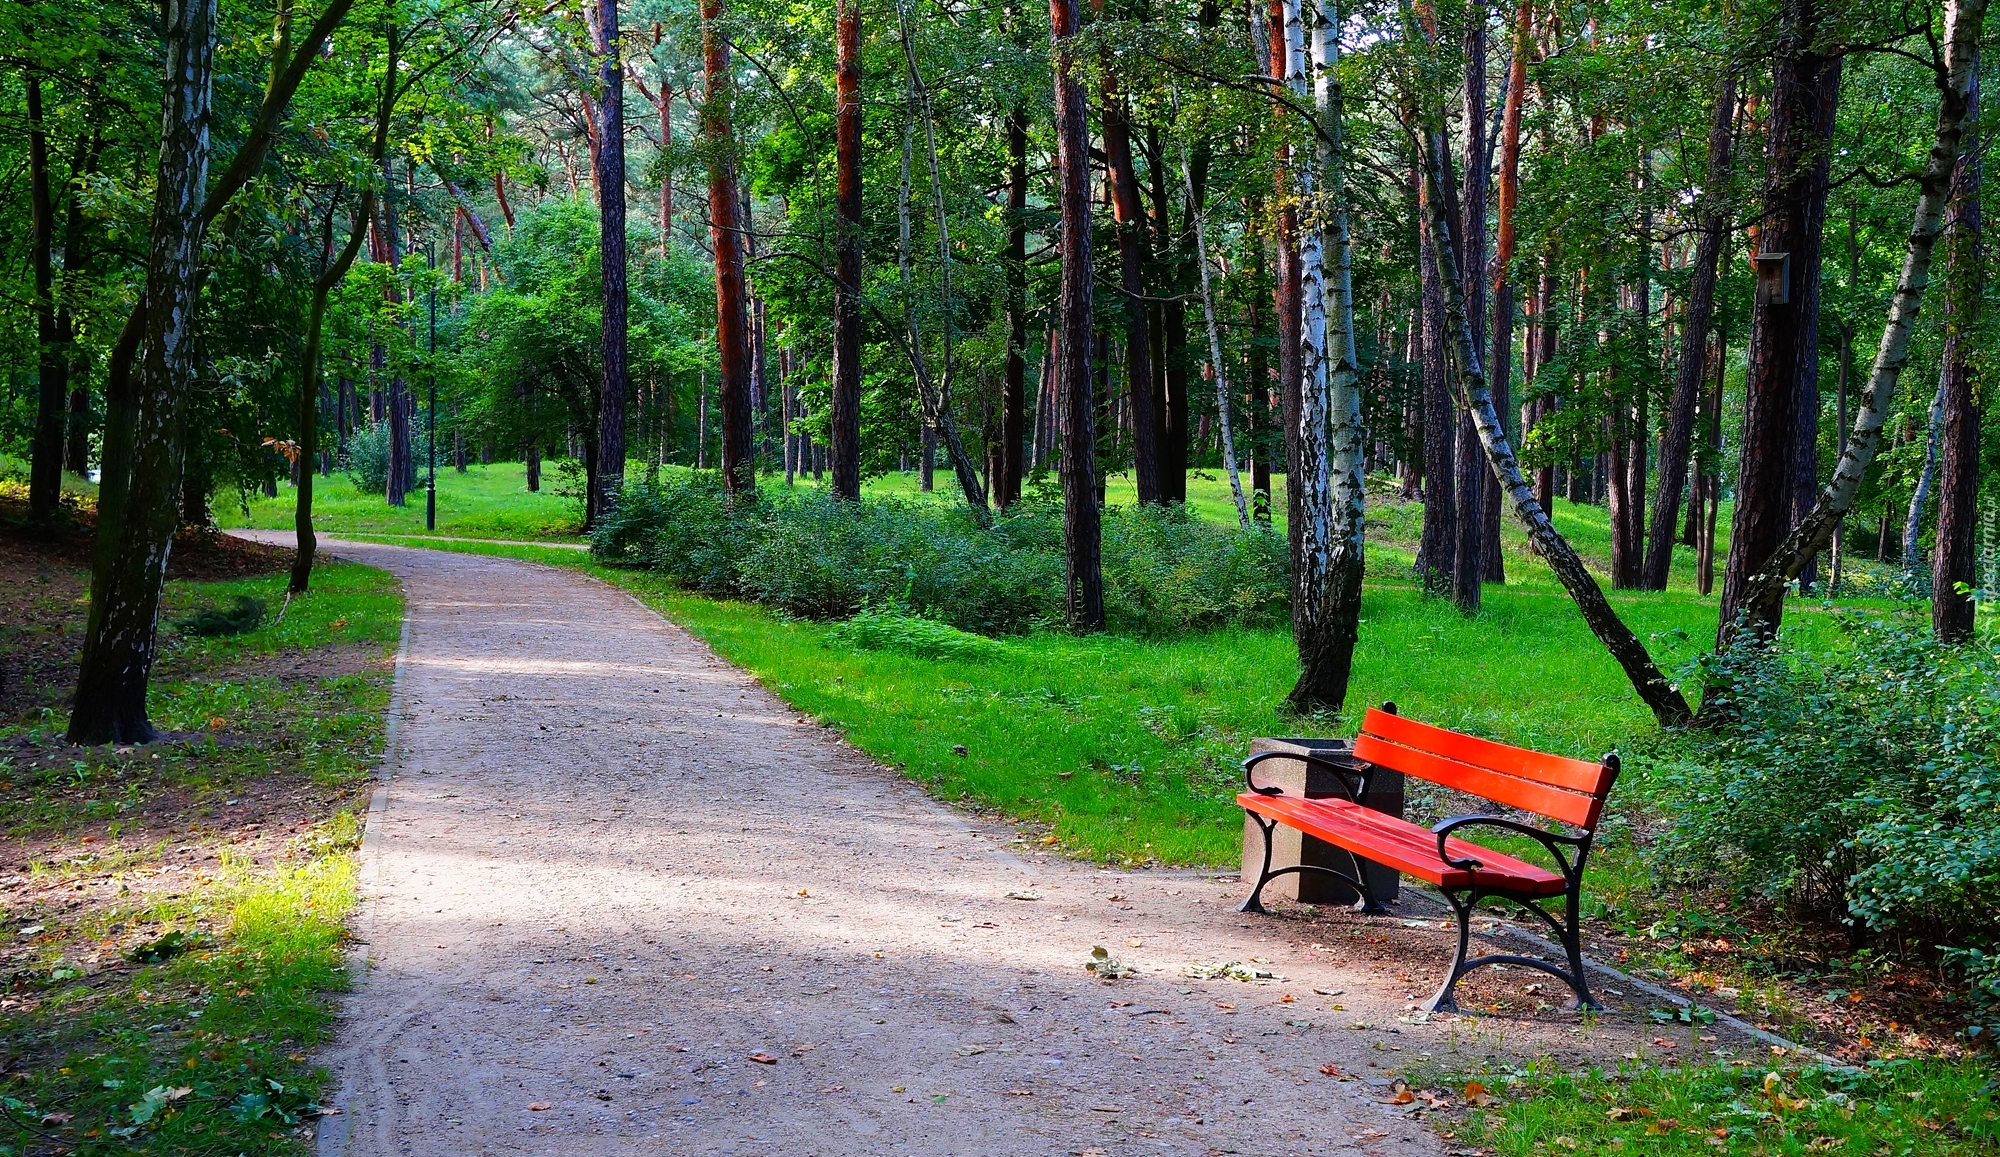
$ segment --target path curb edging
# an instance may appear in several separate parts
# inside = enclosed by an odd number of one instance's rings
[[[381,849],[391,784],[402,759],[398,747],[398,724],[403,705],[410,631],[410,612],[406,597],[385,723],[383,759],[377,782],[372,791],[358,853],[357,889],[359,901],[355,929],[345,954],[351,993],[365,983],[372,964],[372,946],[376,909],[374,901],[381,875]],[[350,1119],[346,1110],[353,1100],[354,1084],[351,1075],[343,1071],[332,1106],[334,1113],[317,1117],[314,1140],[316,1157],[345,1157],[350,1137]]]

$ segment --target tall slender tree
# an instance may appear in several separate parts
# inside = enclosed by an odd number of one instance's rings
[[[860,499],[861,313],[862,287],[862,110],[860,98],[860,0],[836,0],[836,280],[834,290],[834,366],[830,412],[829,457],[834,495],[852,501]]]
[[[1100,51],[1099,63],[1102,106],[1102,137],[1105,167],[1110,188],[1119,257],[1120,285],[1125,317],[1125,356],[1134,446],[1134,476],[1137,501],[1157,504],[1163,500],[1157,447],[1158,435],[1150,348],[1152,344],[1144,280],[1149,257],[1146,236],[1146,220],[1131,143],[1129,109],[1119,88],[1115,61],[1108,44]],[[1091,0],[1098,21],[1104,20],[1105,0]]]
[[[1972,638],[1976,607],[1966,589],[1976,581],[1976,501],[1980,483],[1981,416],[1974,362],[1984,289],[1980,203],[1983,170],[1974,128],[1968,128],[1962,141],[1954,175],[1946,236],[1948,275],[1945,292],[1945,338],[1943,354],[1943,428],[1938,513],[1932,587],[1934,632],[1941,641],[1959,644]],[[1978,78],[1975,70],[1967,91],[1965,121],[1971,127],[1978,122]]]
[[[1675,387],[1662,440],[1653,515],[1641,584],[1643,589],[1665,591],[1671,565],[1673,536],[1686,482],[1697,409],[1704,382],[1721,252],[1727,239],[1729,215],[1727,189],[1732,169],[1733,130],[1737,100],[1735,72],[1725,72],[1714,102],[1707,141],[1708,160],[1698,223],[1699,232],[1682,319]]]
[[[1092,330],[1092,273],[1087,102],[1077,62],[1080,21],[1077,0],[1049,0],[1055,84],[1056,171],[1060,225],[1061,282],[1055,392],[1060,413],[1062,444],[1061,473],[1065,507],[1066,621],[1073,632],[1101,630],[1105,621],[1101,561],[1101,531],[1095,475],[1096,442],[1090,357]]]
[[[161,26],[166,49],[161,140],[148,246],[143,358],[135,398],[125,516],[108,550],[110,566],[94,579],[90,615],[69,731],[72,743],[144,743],[157,737],[146,711],[146,693],[156,650],[156,610],[178,517],[184,446],[184,409],[195,368],[194,314],[198,304],[202,244],[208,217],[204,205],[211,148],[210,126],[216,34],[216,0],[168,0]]]
[[[597,148],[594,155],[600,219],[601,325],[600,347],[601,379],[597,408],[596,487],[585,515],[588,524],[609,510],[623,491],[626,456],[626,403],[628,391],[628,311],[623,93],[624,72],[617,0],[594,0],[593,52],[597,56],[598,102]]]
[[[750,338],[744,265],[744,232],[732,116],[735,90],[730,39],[721,25],[724,0],[701,0],[705,84],[701,122],[708,158],[710,229],[716,283],[717,305],[716,339],[719,365],[718,399],[722,430],[720,463],[725,491],[737,499],[755,494]]]
[[[1741,456],[1733,527],[1723,589],[1719,638],[1731,635],[1737,617],[1746,611],[1746,593],[1795,522],[1801,433],[1817,429],[1818,333],[1822,239],[1828,191],[1829,149],[1841,71],[1841,59],[1825,51],[1818,0],[1784,0],[1780,10],[1768,115],[1768,178],[1758,232],[1764,285],[1752,312]],[[1783,604],[1760,603],[1750,626],[1760,637],[1776,633]]]

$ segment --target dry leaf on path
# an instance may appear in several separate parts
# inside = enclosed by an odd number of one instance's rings
[[[767,1065],[774,1065],[778,1063],[777,1058],[761,1051],[750,1054],[747,1059],[755,1063]]]
[[[547,1102],[532,1102],[525,1106],[527,1111],[538,1112],[549,1110],[553,1106]]]

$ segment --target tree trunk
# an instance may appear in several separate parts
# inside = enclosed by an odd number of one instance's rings
[[[1300,578],[1305,572],[1301,494],[1298,484],[1302,368],[1300,357],[1302,336],[1300,326],[1302,290],[1298,253],[1299,225],[1296,199],[1289,195],[1291,153],[1281,145],[1275,158],[1280,195],[1275,224],[1274,307],[1277,320],[1279,396],[1287,492],[1289,555],[1292,584],[1292,619],[1295,641],[1300,635],[1300,610],[1305,604]],[[1270,75],[1284,78],[1288,69],[1283,0],[1269,0]],[[1278,115],[1288,115],[1282,103],[1277,104]],[[1274,98],[1283,93],[1280,86],[1274,93]]]
[[[1652,522],[1641,585],[1644,590],[1665,591],[1671,566],[1674,530],[1679,514],[1693,439],[1697,405],[1703,390],[1720,257],[1729,232],[1726,192],[1732,166],[1733,121],[1736,102],[1736,76],[1726,72],[1716,97],[1708,138],[1708,162],[1703,194],[1709,200],[1703,211],[1684,312],[1674,394],[1662,443]]]
[[[1950,220],[1946,240],[1949,274],[1946,288],[1943,363],[1943,443],[1932,592],[1934,632],[1942,642],[1968,642],[1973,635],[1976,607],[1970,596],[1959,589],[1976,585],[1976,503],[1980,481],[1981,417],[1973,362],[1983,294],[1980,200],[1982,168],[1974,127],[1967,127],[1954,176]],[[1977,126],[1978,81],[1974,74],[1967,93],[1966,123]]]
[[[701,0],[705,74],[705,88],[701,120],[708,153],[711,246],[716,270],[717,315],[716,336],[719,359],[718,403],[721,413],[722,440],[720,460],[725,492],[733,498],[754,495],[755,486],[750,357],[744,267],[744,244],[732,122],[734,92],[730,43],[718,26],[724,0]]]
[[[856,502],[860,494],[861,305],[862,293],[862,119],[859,60],[860,0],[837,0],[836,39],[836,272],[834,315],[834,360],[829,433],[834,496]]]
[[[1945,406],[1950,366],[1948,362],[1942,369],[1938,387],[1928,411],[1925,453],[1908,507],[1902,534],[1900,556],[1905,572],[1913,576],[1917,570],[1920,553],[1920,536],[1922,520],[1935,480],[1945,418]]]
[[[1295,711],[1343,708],[1358,634],[1360,599],[1365,560],[1361,458],[1363,445],[1358,368],[1354,358],[1348,222],[1345,210],[1343,92],[1338,79],[1337,13],[1312,13],[1311,54],[1308,58],[1305,0],[1285,0],[1286,80],[1299,104],[1311,99],[1318,124],[1317,165],[1298,157],[1291,175],[1301,201],[1315,203],[1318,177],[1325,175],[1325,227],[1305,232],[1298,252],[1301,281],[1301,404],[1298,415],[1299,470],[1288,482],[1299,494],[1303,575],[1297,582],[1305,603],[1293,612],[1301,674],[1288,698]],[[1335,251],[1331,320],[1324,257],[1329,244]]]
[[[373,207],[374,191],[365,191],[355,214],[348,241],[332,263],[313,281],[298,392],[298,454],[302,467],[298,472],[295,508],[296,555],[287,588],[292,595],[307,592],[317,544],[312,521],[314,481],[310,464],[318,453],[318,418],[320,387],[320,360],[324,321],[329,293],[337,286],[354,261],[365,238]],[[395,75],[395,38],[390,38],[391,58],[387,81],[393,86]]]
[[[1240,529],[1246,531],[1250,528],[1249,510],[1238,470],[1233,438],[1230,394],[1209,274],[1205,231],[1200,215],[1193,218],[1200,292],[1215,388],[1221,454],[1239,518]],[[1193,200],[1192,182],[1184,156],[1182,167],[1183,186],[1191,204]],[[1141,428],[1135,403],[1134,425],[1135,431]],[[1142,391],[1135,389],[1132,395],[1136,403]]]
[[[1248,382],[1246,423],[1251,444],[1252,517],[1265,527],[1271,523],[1271,499],[1270,378],[1265,318],[1254,290],[1246,302],[1248,338],[1246,377]],[[1266,264],[1264,247],[1260,239],[1250,245],[1251,285],[1260,289],[1265,282]],[[1263,206],[1254,199],[1246,205],[1246,215],[1252,222],[1261,218]]]
[[[1000,483],[993,488],[996,504],[1004,509],[1018,502],[1022,496],[1023,468],[1023,441],[1026,435],[1025,393],[1027,189],[1027,116],[1025,108],[1017,105],[1008,118],[1008,253],[1006,269],[1008,324],[1008,343],[1001,421]]]
[[[1840,78],[1841,62],[1814,49],[1818,32],[1816,0],[1785,0],[1780,22],[1769,113],[1769,173],[1760,236],[1761,252],[1789,254],[1789,301],[1759,300],[1752,314],[1741,461],[1728,563],[1725,573],[1718,642],[1733,636],[1736,620],[1748,607],[1748,592],[1796,521],[1794,500],[1799,472],[1799,439],[1808,406],[1816,401],[1821,244],[1828,189],[1828,148]],[[1781,601],[1761,600],[1748,625],[1760,638],[1775,635],[1782,612]]]
[[[129,486],[116,529],[100,526],[100,557],[108,563],[93,575],[90,611],[68,736],[74,743],[143,743],[158,737],[147,716],[146,693],[155,653],[159,600],[174,533],[185,446],[183,405],[192,388],[195,354],[192,330],[198,298],[210,142],[209,131],[215,40],[216,0],[171,0],[161,24],[166,51],[162,133],[147,261],[144,346],[130,446]]]
[[[1506,93],[1502,116],[1496,216],[1497,241],[1493,273],[1494,295],[1491,363],[1496,411],[1504,415],[1510,412],[1509,396],[1513,362],[1512,345],[1517,314],[1511,270],[1516,244],[1514,219],[1519,193],[1520,134],[1528,54],[1532,47],[1532,4],[1522,0],[1517,9],[1514,42],[1510,51]],[[1481,552],[1484,582],[1506,582],[1500,535],[1504,498],[1497,484],[1483,485],[1482,543]],[[1532,374],[1526,371],[1534,351],[1527,347],[1524,351],[1524,390],[1532,381]]]
[[[37,417],[30,461],[29,518],[41,524],[53,519],[59,503],[68,387],[69,355],[63,335],[58,331],[52,256],[54,241],[53,207],[40,75],[31,68],[25,74],[29,145],[31,244],[39,358]]]
[[[1055,117],[1061,268],[1056,392],[1061,415],[1062,453],[1061,467],[1065,509],[1066,619],[1070,630],[1081,633],[1103,629],[1105,618],[1102,585],[1100,519],[1096,498],[1090,352],[1092,325],[1092,274],[1087,99],[1077,73],[1076,49],[1080,23],[1077,0],[1050,0],[1051,37],[1055,58]]]
[[[1421,218],[1419,236],[1422,353],[1423,467],[1423,524],[1417,562],[1421,584],[1427,596],[1444,597],[1452,594],[1458,536],[1455,483],[1457,421],[1446,384],[1443,295],[1437,272],[1436,250],[1441,241],[1433,224],[1445,206],[1428,204],[1433,194],[1426,185],[1418,193]]]
[[[1146,241],[1146,220],[1131,148],[1129,110],[1118,88],[1114,62],[1108,46],[1100,51],[1103,150],[1112,199],[1120,266],[1120,286],[1124,301],[1127,382],[1132,404],[1134,443],[1134,469],[1136,496],[1140,503],[1163,502],[1152,367],[1148,354],[1152,340],[1143,279],[1149,258]],[[1092,0],[1099,19],[1103,16],[1104,0]]]
[[[1945,72],[1939,80],[1940,98],[1935,137],[1919,182],[1921,190],[1897,287],[1891,300],[1882,339],[1845,448],[1815,506],[1743,584],[1740,605],[1749,624],[1777,624],[1788,585],[1830,539],[1834,527],[1848,514],[1878,447],[1900,373],[1908,361],[1909,341],[1929,278],[1929,266],[1957,162],[1977,65],[1978,41],[1987,5],[1986,0],[1948,0],[1946,5]],[[1724,616],[1719,648],[1733,643],[1735,616]]]
[[[626,227],[622,44],[616,0],[595,0],[594,51],[599,58],[599,146],[596,152],[600,222],[600,265],[602,296],[601,373],[596,432],[596,516],[603,517],[623,493],[626,456],[626,400],[628,392],[628,313]]]
[[[1475,349],[1485,350],[1487,333],[1487,158],[1486,5],[1468,9],[1464,49],[1464,92],[1463,188],[1460,204],[1450,217],[1459,230],[1453,246],[1462,264],[1467,314]],[[1456,545],[1452,568],[1452,599],[1462,614],[1476,614],[1481,607],[1485,534],[1485,479],[1488,469],[1468,412],[1460,410],[1456,419],[1454,466]],[[1499,400],[1504,394],[1507,369],[1503,362],[1489,381],[1503,383],[1495,388],[1496,412],[1504,413]]]
[[[1459,393],[1473,413],[1474,423],[1497,479],[1508,491],[1531,536],[1594,633],[1625,672],[1632,685],[1663,727],[1683,726],[1692,716],[1682,695],[1657,668],[1645,646],[1615,612],[1575,551],[1553,526],[1522,474],[1485,384],[1480,352],[1472,339],[1443,196],[1450,155],[1444,133],[1431,130],[1425,151],[1424,180],[1431,193],[1427,205],[1444,313],[1456,349]]]

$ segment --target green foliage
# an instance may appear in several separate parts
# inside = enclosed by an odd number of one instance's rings
[[[237,635],[254,630],[261,623],[265,610],[265,602],[252,596],[238,594],[227,608],[219,606],[203,608],[174,621],[173,627],[183,635],[205,637]]]
[[[961,630],[941,621],[890,609],[865,609],[833,627],[826,636],[829,646],[894,651],[924,658],[975,661],[1002,659],[1010,653],[1002,642]]]
[[[2000,655],[1989,641],[1954,649],[1935,642],[1926,617],[1907,615],[1846,618],[1847,644],[1832,653],[1743,647],[1709,664],[1704,674],[1725,720],[1718,729],[1676,747],[1663,777],[1673,824],[1660,838],[1661,863],[1782,902],[1812,919],[1849,925],[1855,935],[1902,932],[1954,951],[1971,974],[1975,992],[1996,998],[1993,929],[2000,921]],[[1990,1000],[1984,1016],[2000,1018],[2000,1000]]]
[[[966,631],[1015,635],[1061,619],[1064,575],[1060,508],[1052,503],[1024,502],[983,528],[960,506],[867,496],[859,503],[842,503],[822,491],[764,489],[755,500],[729,504],[713,475],[674,471],[655,484],[634,485],[597,530],[593,549],[605,561],[660,569],[694,590],[761,601],[799,617],[829,619],[892,602]],[[1284,539],[1263,530],[1247,534],[1203,520],[1180,508],[1139,507],[1108,510],[1104,523],[1103,556],[1108,617],[1123,631],[1166,633],[1277,621],[1289,603]]]

